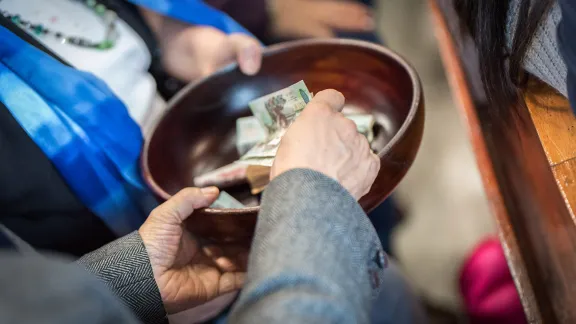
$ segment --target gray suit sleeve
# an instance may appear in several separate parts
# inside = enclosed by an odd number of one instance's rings
[[[153,275],[152,269],[146,249],[139,234],[135,232],[116,240],[101,248],[82,257],[78,262],[104,282],[134,313],[142,322],[148,324],[167,323],[166,315],[158,288]]]
[[[373,299],[378,295],[387,262],[374,228],[357,202],[340,184],[325,175],[311,170],[299,169],[286,172],[272,181],[264,193],[249,262],[247,281],[230,317],[230,323],[368,323]]]
[[[35,254],[18,254],[14,252],[0,252],[0,317],[0,323],[25,323],[70,324],[78,323],[91,324],[104,324],[108,323],[129,324],[139,323],[135,316],[109,291],[105,285],[76,265],[71,265],[69,261],[55,256],[45,257]]]

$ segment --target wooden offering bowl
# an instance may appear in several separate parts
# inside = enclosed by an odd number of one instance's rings
[[[151,137],[146,141],[142,156],[142,167],[145,181],[159,198],[165,200],[183,188],[193,186],[194,177],[235,161],[238,157],[235,145],[235,126],[237,118],[252,115],[247,104],[252,100],[304,80],[310,91],[316,93],[324,89],[333,88],[343,93],[348,107],[360,109],[373,114],[377,119],[376,139],[371,145],[381,158],[381,169],[369,193],[359,201],[367,213],[375,208],[394,190],[413,162],[420,144],[424,125],[424,105],[422,89],[417,73],[403,58],[384,47],[363,41],[335,39],[286,42],[264,49],[262,68],[256,76],[245,76],[234,63],[206,78],[190,84],[171,100],[165,113],[155,124]],[[195,211],[188,221],[188,228],[199,237],[220,242],[249,242],[253,234],[259,207],[248,207],[241,209],[224,209],[208,208]],[[250,189],[246,186],[226,191],[240,200],[250,195]]]

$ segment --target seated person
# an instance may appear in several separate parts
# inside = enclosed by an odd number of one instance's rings
[[[227,13],[260,39],[269,44],[288,39],[334,37],[355,38],[378,42],[375,32],[376,26],[371,8],[373,2],[369,0],[339,1],[335,0],[209,0],[206,2]],[[247,6],[251,10],[246,10]]]
[[[63,252],[79,256],[139,227],[156,203],[141,180],[138,161],[142,144],[141,126],[145,127],[164,106],[162,99],[157,93],[155,80],[148,71],[153,60],[160,61],[165,71],[187,81],[205,76],[221,66],[238,59],[241,69],[248,74],[256,73],[260,64],[260,46],[257,40],[244,34],[227,34],[212,27],[192,26],[122,1],[106,1],[106,5],[92,1],[2,0],[0,5],[0,145],[2,156],[0,163],[0,205],[2,212],[0,222],[35,247]],[[49,56],[73,67],[64,67]],[[156,42],[154,35],[161,39],[157,46],[149,45]],[[194,4],[193,0],[176,3]],[[145,28],[154,31],[146,35]],[[78,73],[76,69],[93,73]]]

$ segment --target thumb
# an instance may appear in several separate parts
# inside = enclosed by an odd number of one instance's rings
[[[256,39],[247,35],[240,33],[235,33],[228,36],[234,50],[237,61],[241,71],[248,75],[253,75],[257,73],[261,67],[262,55],[262,50],[261,46]]]
[[[208,187],[204,188],[186,188],[182,190],[152,211],[149,217],[150,220],[159,221],[164,224],[171,225],[179,225],[193,213],[194,209],[207,207],[213,203],[217,198],[219,194],[218,188],[214,187]]]

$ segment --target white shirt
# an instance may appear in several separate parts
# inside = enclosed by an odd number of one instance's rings
[[[154,105],[159,104],[156,95],[156,84],[154,79],[147,71],[151,63],[151,56],[144,42],[134,30],[119,18],[115,24],[119,35],[114,47],[104,50],[85,48],[63,43],[51,35],[36,35],[26,30],[44,45],[77,69],[90,72],[103,80],[124,103],[133,119],[141,125],[148,119]],[[67,36],[77,36],[96,42],[103,40],[106,29],[104,22],[98,15],[85,5],[77,1],[67,0],[0,0],[0,8],[13,15],[18,14],[23,20],[36,24],[41,24],[50,30],[60,32]]]

